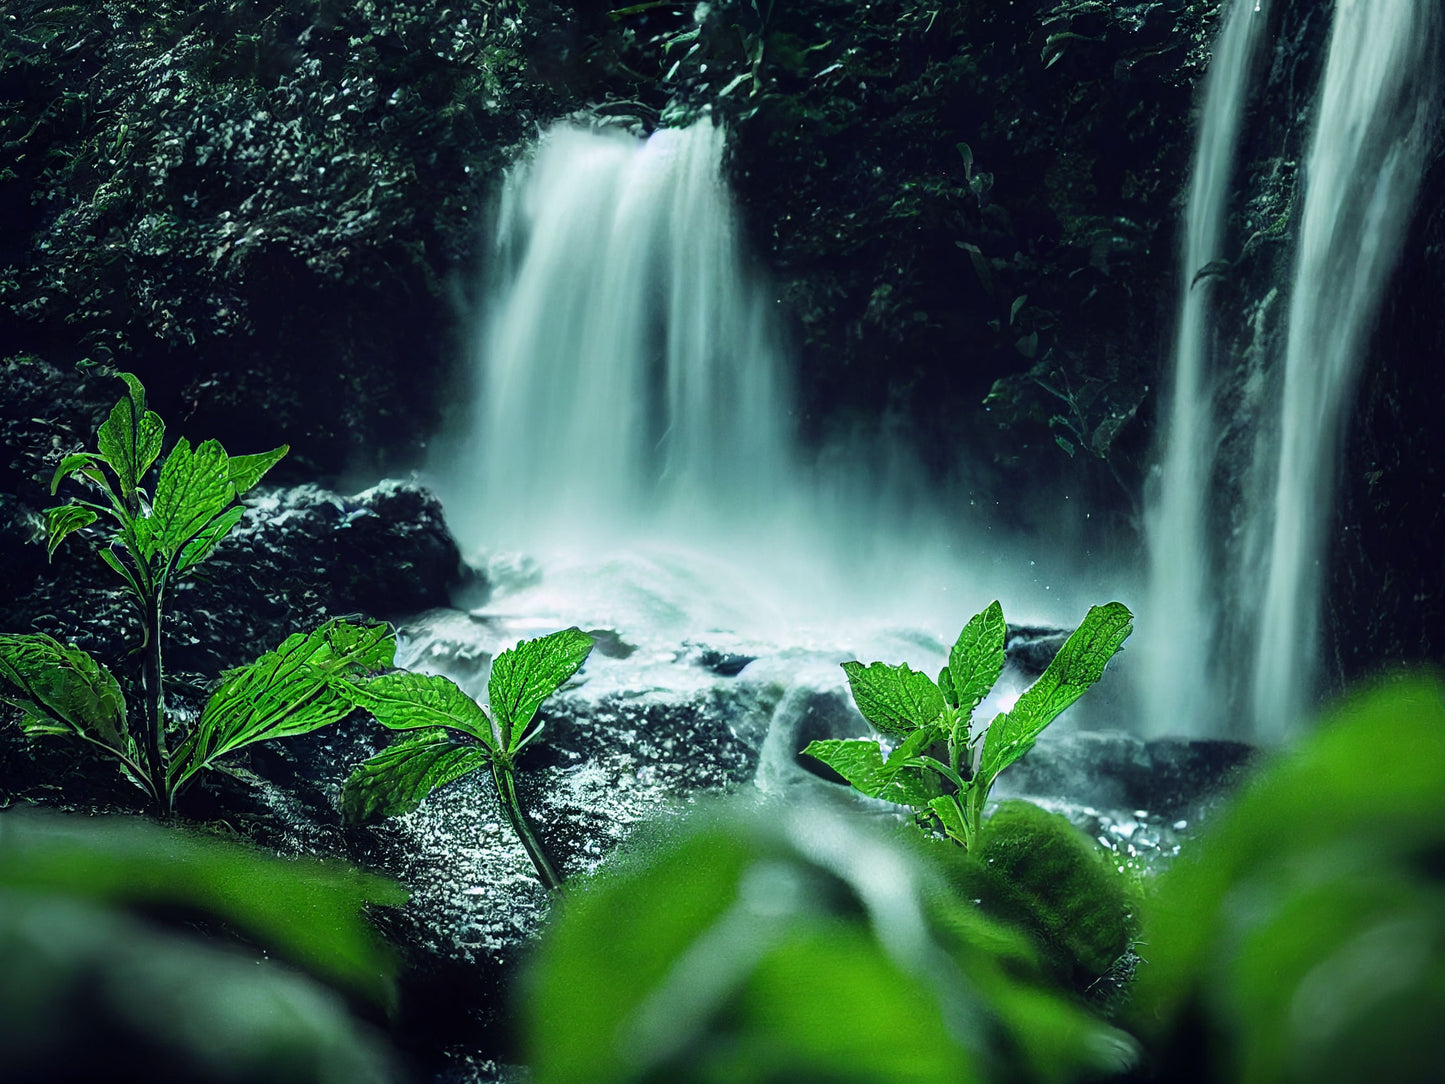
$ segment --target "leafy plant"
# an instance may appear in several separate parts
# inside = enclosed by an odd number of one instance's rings
[[[1445,1011],[1445,686],[1436,674],[1397,675],[1356,693],[1326,715],[1314,731],[1270,760],[1186,846],[1147,896],[1142,935],[1144,960],[1130,998],[1130,1022],[1151,1046],[1158,1079],[1335,1084],[1374,1078],[1407,1081],[1441,1080],[1445,1043],[1440,1023]]]
[[[400,906],[408,895],[397,883],[334,862],[278,858],[237,842],[166,828],[135,817],[92,817],[15,809],[0,814],[0,1054],[6,1082],[103,1079],[262,1082],[342,1081],[381,1084],[402,1079],[394,1058],[336,994],[343,993],[358,1006],[395,1007],[395,956],[384,948],[364,912],[372,904]]]
[[[843,663],[855,701],[862,714],[876,729],[896,743],[886,756],[875,739],[816,740],[802,751],[826,763],[862,793],[914,808],[921,822],[933,823],[966,848],[973,847],[989,792],[998,774],[1029,751],[1040,732],[1097,680],[1132,629],[1132,613],[1119,601],[1092,608],[1034,684],[985,728],[975,728],[973,714],[1003,671],[1007,626],[997,600],[965,625],[936,681],[906,665]]]
[[[913,1082],[1058,1081],[1102,1078],[1129,1066],[1135,1044],[1047,980],[1028,936],[994,919],[954,890],[948,866],[973,857],[911,832],[885,831],[873,819],[826,804],[797,803],[760,807],[753,801],[701,805],[682,820],[652,825],[559,901],[522,988],[532,1070],[538,1084],[584,1080],[597,1084],[745,1081]]]
[[[345,783],[342,801],[343,814],[352,822],[364,822],[412,811],[435,789],[486,766],[490,767],[500,804],[541,879],[549,889],[557,889],[562,882],[521,806],[515,782],[517,756],[542,732],[543,722],[534,718],[541,704],[580,668],[592,650],[593,639],[574,627],[519,644],[495,658],[488,683],[489,713],[446,677],[403,671],[374,678],[354,690],[356,703],[390,729],[420,731],[397,741],[362,764]]]
[[[353,680],[391,666],[395,641],[389,626],[333,620],[311,634],[295,634],[251,665],[228,672],[192,727],[185,727],[166,707],[163,650],[167,590],[198,566],[243,517],[241,499],[289,449],[285,445],[264,453],[231,457],[215,439],[193,446],[182,436],[161,461],[165,425],[146,405],[144,387],[133,374],[121,373],[127,391],[97,431],[97,450],[65,456],[54,473],[52,494],[68,479],[81,484],[86,493],[46,511],[49,555],[73,532],[101,524],[107,537],[99,556],[119,577],[142,622],[138,692],[130,705],[118,677],[86,652],[43,634],[0,634],[0,700],[21,710],[21,727],[31,735],[66,735],[91,743],[119,761],[123,772],[149,795],[164,816],[196,774],[230,752],[257,741],[306,733],[336,721],[353,708],[348,691]]]

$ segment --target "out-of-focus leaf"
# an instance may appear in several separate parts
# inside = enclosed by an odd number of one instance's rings
[[[0,814],[0,887],[58,894],[110,904],[144,907],[164,906],[192,908],[213,914],[327,981],[382,1002],[391,1002],[394,961],[362,914],[365,904],[401,905],[408,895],[397,883],[336,863],[305,859],[283,859],[213,837],[192,835],[134,818],[77,817],[14,811]]]
[[[1445,1061],[1445,1035],[1438,1025],[1445,1008],[1445,882],[1439,856],[1445,853],[1445,685],[1432,676],[1393,679],[1352,697],[1323,720],[1316,732],[1274,757],[1163,874],[1144,916],[1145,960],[1132,997],[1134,1026],[1153,1041],[1165,1072],[1198,1055],[1187,1038],[1205,1028],[1214,1036],[1203,1071],[1247,1081],[1340,1084],[1378,1075],[1391,1080],[1431,1080]]]

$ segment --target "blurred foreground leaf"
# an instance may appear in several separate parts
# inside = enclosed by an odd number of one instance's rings
[[[252,955],[163,930],[117,910],[62,894],[0,885],[0,1078],[11,1084],[50,1084],[57,1081],[104,1081],[120,1084],[380,1084],[399,1079],[382,1044],[350,1018],[341,997],[301,976]]]
[[[1158,1048],[1163,1080],[1189,1062],[1190,1079],[1252,1082],[1436,1081],[1445,1075],[1445,840],[1445,689],[1437,679],[1408,678],[1389,682],[1351,699],[1323,722],[1319,730],[1264,771],[1162,879],[1145,923],[1142,967],[1135,996],[1137,1026]],[[1203,1051],[1212,1059],[1201,1068],[1196,1062]]]
[[[111,905],[189,909],[218,917],[257,942],[339,988],[389,1005],[393,999],[394,962],[361,912],[366,904],[400,905],[407,898],[404,889],[392,882],[334,862],[280,859],[225,840],[186,834],[132,818],[84,818],[25,811],[0,812],[0,889],[49,894]]]
[[[1037,962],[1027,938],[986,918],[972,902],[955,895],[916,832],[899,839],[877,833],[863,816],[834,808],[795,806],[759,810],[738,806],[700,813],[680,832],[635,847],[588,880],[570,884],[541,947],[527,988],[530,1053],[538,1082],[707,1081],[967,1082],[998,1079],[1005,1064],[1011,1080],[1064,1080],[1126,1068],[1132,1057],[1131,1041],[1037,979]]]

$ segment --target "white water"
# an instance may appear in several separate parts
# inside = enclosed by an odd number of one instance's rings
[[[1146,615],[1156,632],[1146,679],[1147,728],[1154,732],[1237,733],[1265,742],[1279,741],[1297,726],[1316,690],[1325,558],[1340,437],[1349,415],[1350,397],[1425,165],[1437,86],[1440,0],[1338,0],[1314,117],[1297,241],[1282,378],[1257,434],[1254,474],[1270,480],[1268,496],[1249,509],[1243,546],[1212,545],[1226,522],[1210,509],[1222,431],[1214,406],[1213,328],[1209,319],[1207,279],[1189,287],[1200,267],[1224,255],[1224,225],[1232,205],[1230,185],[1240,118],[1249,89],[1249,63],[1268,13],[1263,0],[1241,0],[1230,12],[1211,71],[1191,194],[1174,391],[1159,497],[1150,521],[1151,587]],[[1258,615],[1229,625],[1230,643],[1223,642],[1226,615]],[[1237,699],[1228,694],[1242,671],[1245,688]]]
[[[621,133],[555,126],[506,188],[498,234],[504,281],[493,301],[478,350],[483,366],[467,444],[440,477],[449,517],[460,535],[495,546],[550,550],[582,533],[591,541],[644,522],[678,521],[699,513],[725,520],[776,501],[790,468],[780,403],[783,371],[766,332],[763,301],[742,275],[731,208],[720,187],[721,129],[704,123],[639,141]]]
[[[1214,403],[1216,374],[1211,300],[1217,280],[1211,276],[1195,279],[1201,270],[1226,256],[1225,237],[1241,122],[1268,13],[1266,1],[1236,0],[1226,20],[1209,71],[1188,204],[1180,288],[1181,293],[1166,450],[1158,482],[1158,497],[1148,521],[1150,572],[1145,618],[1152,633],[1143,639],[1146,728],[1153,732],[1209,732],[1228,707],[1218,692],[1217,664],[1211,649],[1219,633],[1210,508],[1219,432]]]
[[[773,302],[747,269],[722,171],[723,133],[706,120],[644,139],[561,123],[544,134],[532,157],[509,176],[501,200],[491,290],[475,341],[475,396],[428,470],[465,556],[486,571],[492,594],[469,615],[441,611],[410,623],[406,663],[445,672],[476,692],[490,654],[516,639],[571,625],[606,631],[616,642],[590,659],[584,696],[681,702],[697,696],[737,700],[736,725],[768,737],[759,782],[796,772],[788,743],[819,701],[846,696],[840,662],[853,658],[906,662],[935,673],[962,624],[996,597],[1013,623],[1067,625],[1104,598],[1097,582],[1062,561],[1057,547],[1031,546],[993,531],[967,496],[922,483],[923,474],[895,442],[826,450],[817,463],[804,460],[793,438],[787,359],[773,328]],[[710,650],[756,659],[741,677],[719,677],[699,661]]]
[[[705,120],[641,140],[624,133],[560,124],[545,132],[533,156],[509,177],[502,196],[495,252],[495,283],[476,339],[476,398],[429,472],[465,553],[503,573],[492,609],[556,608],[558,584],[593,610],[585,619],[606,624],[609,592],[620,619],[681,632],[682,627],[827,639],[854,622],[929,630],[929,637],[953,636],[966,619],[997,596],[1014,623],[1067,623],[1088,608],[1072,571],[1051,554],[1015,548],[990,534],[980,510],[941,487],[929,491],[903,449],[879,441],[877,449],[831,449],[825,467],[803,460],[793,441],[788,365],[774,328],[773,303],[745,266],[732,202],[722,178],[723,131]],[[506,567],[538,569],[543,582],[507,584]]]
[[[1250,708],[1256,732],[1270,738],[1282,736],[1296,721],[1315,687],[1327,540],[1338,449],[1368,334],[1372,329],[1425,169],[1438,84],[1440,0],[1338,0],[1307,169],[1305,195],[1290,307],[1273,520]]]

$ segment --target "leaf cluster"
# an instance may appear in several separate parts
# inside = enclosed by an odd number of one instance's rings
[[[403,671],[374,678],[356,688],[356,703],[389,729],[411,732],[359,766],[343,785],[342,814],[352,822],[367,822],[412,811],[435,789],[485,767],[491,771],[500,805],[544,884],[551,889],[559,888],[562,881],[522,808],[513,777],[518,756],[541,734],[544,723],[536,717],[542,703],[581,668],[593,646],[592,638],[574,627],[517,644],[494,659],[488,683],[489,707],[483,708],[446,677]]]
[[[128,698],[118,676],[86,652],[42,634],[0,634],[0,701],[19,709],[21,727],[30,735],[64,735],[94,744],[119,762],[123,772],[167,812],[193,777],[233,751],[257,741],[306,733],[334,722],[352,710],[354,682],[392,665],[395,640],[389,626],[333,620],[310,634],[296,634],[252,664],[227,673],[196,721],[185,728],[166,711],[162,649],[164,603],[168,588],[202,563],[245,513],[240,500],[287,451],[286,445],[260,454],[230,456],[215,439],[194,446],[182,436],[163,457],[164,424],[146,405],[144,387],[133,374],[121,373],[126,391],[98,428],[97,449],[65,456],[54,473],[52,493],[68,480],[79,484],[83,494],[45,511],[50,555],[69,535],[98,525],[103,535],[100,558],[119,577],[141,620],[141,672],[136,695]]]
[[[977,726],[973,715],[1003,671],[1007,630],[1000,603],[996,601],[965,624],[936,680],[905,665],[843,663],[856,705],[873,727],[895,744],[886,753],[874,739],[816,740],[802,751],[826,763],[863,794],[913,808],[921,821],[935,824],[965,848],[973,846],[990,789],[1000,772],[1027,753],[1041,732],[1099,678],[1132,629],[1132,613],[1120,602],[1093,607],[1037,680],[1014,703],[985,726]]]

